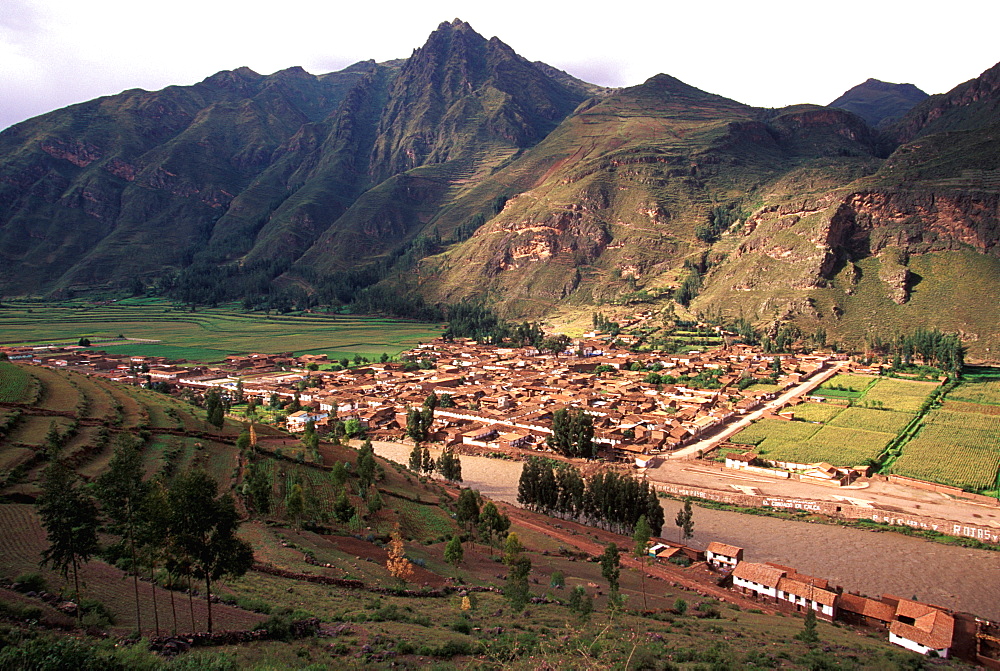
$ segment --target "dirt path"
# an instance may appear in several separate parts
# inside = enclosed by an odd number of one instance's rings
[[[770,612],[776,612],[757,601],[745,598],[732,591],[693,577],[682,569],[662,564],[643,565],[629,554],[628,545],[629,541],[621,536],[583,525],[558,519],[558,523],[563,529],[556,528],[547,517],[539,520],[540,516],[512,506],[505,506],[504,511],[522,527],[526,527],[555,539],[561,544],[589,554],[593,556],[601,556],[608,542],[616,542],[622,551],[621,566],[638,570],[645,570],[647,576],[660,579],[671,585],[676,585],[726,602],[735,603],[745,608],[756,608]],[[565,529],[575,529],[575,534]],[[596,536],[601,541],[591,540]]]

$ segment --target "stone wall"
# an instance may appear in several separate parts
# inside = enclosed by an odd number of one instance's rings
[[[946,519],[894,512],[872,507],[863,507],[816,500],[781,497],[774,497],[724,492],[710,489],[675,485],[664,483],[649,483],[658,491],[676,496],[700,498],[741,507],[767,507],[785,510],[811,512],[828,516],[871,521],[975,539],[987,543],[1000,544],[1000,529],[979,525],[961,523]]]

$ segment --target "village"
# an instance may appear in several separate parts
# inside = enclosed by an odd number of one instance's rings
[[[8,357],[100,376],[117,381],[198,393],[214,388],[231,401],[253,399],[263,404],[296,402],[299,409],[285,414],[286,429],[299,433],[311,421],[321,435],[332,420],[356,420],[373,439],[393,440],[405,436],[407,408],[420,406],[431,393],[439,398],[429,439],[446,447],[461,446],[507,452],[546,449],[553,413],[562,408],[582,409],[592,418],[598,455],[606,460],[631,462],[646,468],[759,409],[788,390],[802,386],[848,361],[846,356],[829,354],[765,356],[757,347],[738,345],[683,355],[632,352],[622,342],[617,349],[608,337],[573,341],[564,352],[551,353],[529,348],[480,345],[472,341],[434,341],[402,354],[403,361],[366,363],[336,370],[321,370],[331,363],[325,355],[233,355],[217,365],[189,365],[156,357],[122,356],[75,347],[56,352],[7,348]]]
[[[408,409],[421,407],[429,396],[437,398],[428,440],[460,453],[517,458],[540,451],[548,452],[554,414],[561,409],[580,409],[592,417],[597,458],[643,473],[666,461],[700,457],[754,418],[776,416],[806,399],[810,390],[838,371],[879,372],[839,354],[766,355],[757,348],[740,344],[687,354],[637,353],[594,333],[559,352],[438,339],[403,354],[399,361],[359,362],[346,367],[324,355],[233,355],[215,365],[193,364],[154,357],[122,356],[75,347],[50,350],[6,348],[7,357],[197,397],[213,389],[234,405],[252,399],[261,405],[284,407],[283,426],[294,434],[312,426],[320,435],[336,422],[354,421],[372,440],[403,441],[406,434]],[[886,630],[891,642],[920,653],[947,657],[955,644],[965,648],[962,656],[975,658],[985,639],[979,629],[991,626],[983,620],[957,621],[966,616],[910,599],[889,596],[873,599],[832,586],[824,579],[803,575],[787,565],[743,561],[743,549],[712,541],[704,552],[670,542],[653,544],[649,555],[665,561],[678,554],[706,563],[720,574],[719,584],[780,609],[811,611],[819,618]],[[730,455],[725,466],[733,472],[757,473],[783,467],[799,481],[839,486],[871,474],[864,465],[848,468],[822,464],[760,464],[751,455]],[[659,491],[676,494],[684,490],[660,485]]]

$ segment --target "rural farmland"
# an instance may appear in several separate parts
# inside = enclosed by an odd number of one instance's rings
[[[127,299],[113,303],[97,305],[80,302],[53,303],[5,302],[0,311],[4,325],[2,339],[4,344],[75,344],[84,336],[97,348],[107,348],[117,353],[211,362],[222,360],[229,354],[293,352],[300,354],[326,354],[332,359],[394,355],[440,335],[441,325],[350,315],[281,315],[247,314],[232,308],[205,308],[192,312],[162,300],[148,299]]]

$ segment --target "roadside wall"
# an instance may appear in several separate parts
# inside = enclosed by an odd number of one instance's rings
[[[683,497],[694,497],[742,507],[767,507],[786,510],[800,510],[849,519],[865,519],[887,524],[903,526],[974,539],[989,543],[1000,544],[1000,529],[956,522],[939,518],[919,516],[906,513],[900,513],[873,508],[839,504],[823,501],[732,493],[702,488],[689,487],[663,483],[649,482],[656,491]]]
[[[960,488],[924,481],[894,474],[886,476],[878,476],[888,482],[925,490],[941,493],[959,498],[995,506],[999,503],[996,498],[963,491]]]

